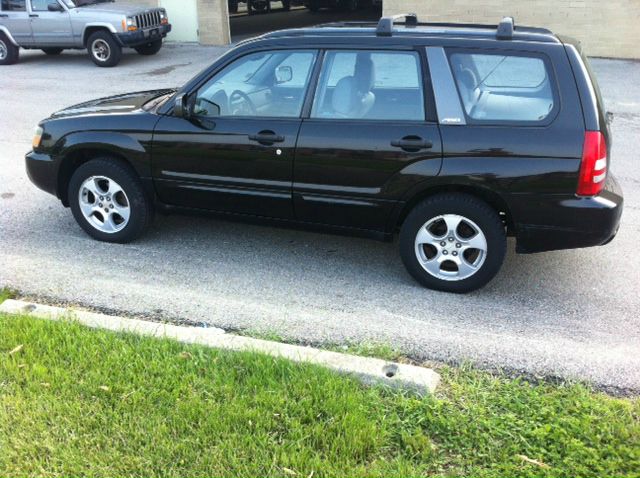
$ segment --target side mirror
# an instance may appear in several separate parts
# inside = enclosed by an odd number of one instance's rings
[[[275,75],[276,77],[276,84],[286,83],[292,80],[293,76],[293,70],[291,66],[281,66],[276,69]]]
[[[48,11],[53,12],[61,12],[63,11],[63,7],[57,2],[53,2],[48,4]]]
[[[180,94],[174,99],[174,104],[173,113],[176,117],[188,119],[189,117],[188,98],[186,94]]]

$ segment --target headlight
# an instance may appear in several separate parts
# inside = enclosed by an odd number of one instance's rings
[[[123,20],[123,30],[126,31],[136,31],[137,29],[137,23],[134,17],[127,17],[126,20]]]
[[[161,24],[168,24],[168,17],[166,13],[166,11],[162,10],[160,12],[160,16]]]
[[[36,127],[35,132],[32,143],[32,146],[34,150],[40,147],[42,140],[42,139],[44,132],[43,128],[41,126],[37,126],[39,127]]]

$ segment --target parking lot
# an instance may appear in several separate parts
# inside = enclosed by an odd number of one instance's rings
[[[467,360],[486,368],[502,368],[538,376],[557,376],[589,380],[605,388],[640,392],[640,255],[635,253],[640,232],[640,63],[597,59],[593,62],[609,109],[615,113],[612,170],[623,186],[626,202],[621,230],[615,241],[606,247],[532,255],[515,255],[513,242],[501,273],[487,288],[462,297],[422,289],[409,277],[399,259],[397,246],[370,240],[263,227],[192,217],[158,216],[149,234],[134,244],[122,246],[99,243],[88,238],[76,224],[71,215],[55,198],[36,189],[26,177],[23,162],[36,122],[60,108],[93,98],[130,91],[180,85],[215,59],[222,48],[168,45],[155,58],[126,53],[119,68],[96,69],[83,52],[65,52],[61,57],[47,57],[39,52],[22,52],[20,63],[0,70],[0,286],[14,287],[26,295],[139,315],[192,321],[226,328],[274,333],[292,340],[311,343],[373,341],[389,344],[416,358],[459,363]]]

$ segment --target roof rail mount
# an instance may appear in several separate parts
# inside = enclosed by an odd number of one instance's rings
[[[393,36],[393,25],[396,23],[400,23],[401,19],[405,25],[409,26],[413,26],[418,25],[418,19],[417,14],[413,13],[405,13],[387,17],[383,17],[379,20],[376,31],[377,36]]]
[[[515,29],[515,22],[513,17],[504,17],[500,22],[497,29],[496,38],[502,40],[509,40],[513,38],[513,33]]]

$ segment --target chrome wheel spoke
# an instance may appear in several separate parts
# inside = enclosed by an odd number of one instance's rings
[[[464,238],[462,248],[463,250],[472,249],[476,249],[482,251],[486,253],[487,247],[486,239],[482,233],[477,233],[476,235],[469,239]]]
[[[456,263],[458,267],[458,276],[462,278],[471,276],[477,272],[478,268],[468,263],[462,256]]]
[[[460,224],[462,220],[462,216],[452,215],[446,215],[442,217],[442,218],[446,224],[447,228],[447,236],[456,238],[458,237],[457,233],[457,229]]]
[[[422,227],[419,231],[416,237],[416,244],[428,244],[437,245],[442,239],[435,236],[425,227]]]
[[[118,215],[127,223],[130,217],[130,208],[128,207],[117,207],[113,212]]]

